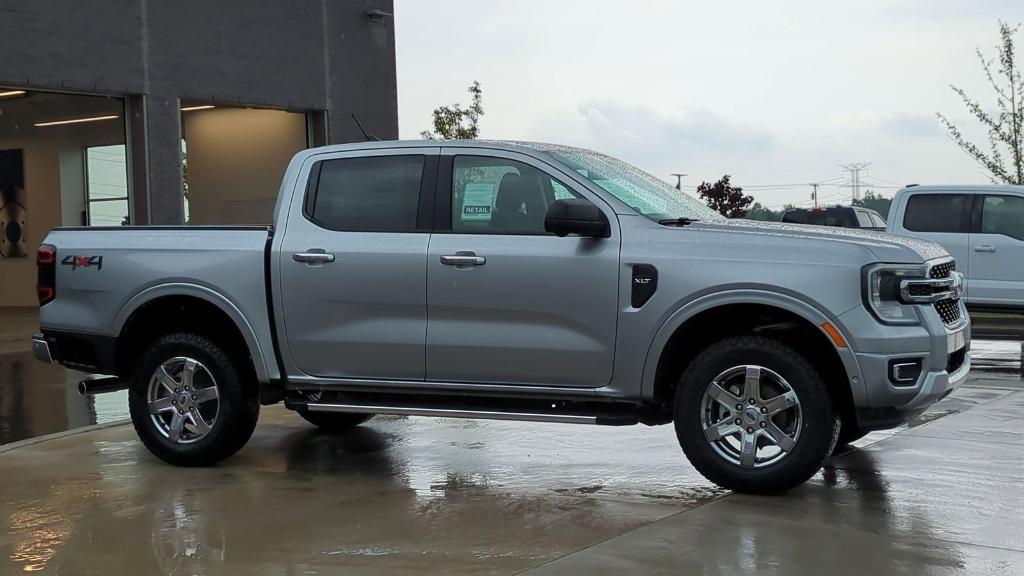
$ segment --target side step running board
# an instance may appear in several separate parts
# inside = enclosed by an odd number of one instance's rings
[[[424,416],[505,420],[565,423],[598,424],[602,418],[595,415],[502,411],[495,410],[473,409],[452,409],[436,407],[412,407],[366,404],[314,403],[305,403],[305,408],[312,412],[336,412]]]

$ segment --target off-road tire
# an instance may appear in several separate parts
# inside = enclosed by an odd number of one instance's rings
[[[206,337],[187,332],[178,332],[159,337],[148,346],[136,366],[129,391],[129,408],[133,425],[140,440],[157,458],[178,466],[207,466],[215,464],[233,455],[241,449],[251,436],[256,426],[260,408],[258,390],[255,382],[244,381],[241,375],[249,373],[219,345]],[[147,391],[150,380],[156,369],[166,361],[177,356],[194,358],[203,364],[215,379],[218,389],[219,412],[208,434],[192,444],[175,443],[160,433],[150,417],[147,400]]]
[[[795,349],[779,341],[767,337],[750,335],[729,337],[712,344],[698,354],[682,373],[676,392],[674,412],[674,425],[680,445],[693,466],[706,478],[718,485],[739,492],[762,494],[778,493],[802,484],[820,469],[833,450],[840,430],[840,420],[835,412],[830,394],[822,379],[808,359]],[[717,454],[705,437],[701,417],[703,394],[714,378],[731,367],[751,364],[763,366],[776,372],[787,381],[799,399],[802,415],[799,438],[794,448],[780,461],[758,468],[746,468],[728,461]]]

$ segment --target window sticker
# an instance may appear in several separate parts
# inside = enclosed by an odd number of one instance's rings
[[[494,200],[495,184],[486,182],[473,182],[467,183],[464,190],[461,217],[462,221],[490,221]]]

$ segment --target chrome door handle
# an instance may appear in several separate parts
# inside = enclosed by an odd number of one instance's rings
[[[974,251],[979,252],[986,252],[993,253],[996,251],[996,247],[991,245],[980,245],[974,247]]]
[[[454,255],[444,255],[440,256],[440,262],[445,265],[464,266],[478,266],[483,265],[487,262],[485,257],[475,255],[474,253],[469,252],[467,253],[458,253]]]
[[[335,255],[323,252],[312,251],[306,252],[294,253],[292,257],[294,261],[307,263],[320,264],[332,262],[335,260]]]

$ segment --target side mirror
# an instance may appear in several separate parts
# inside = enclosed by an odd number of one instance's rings
[[[545,230],[560,237],[564,237],[573,234],[584,237],[608,237],[610,233],[610,225],[605,215],[597,206],[585,199],[575,198],[554,201],[549,207],[546,213],[544,222]]]

